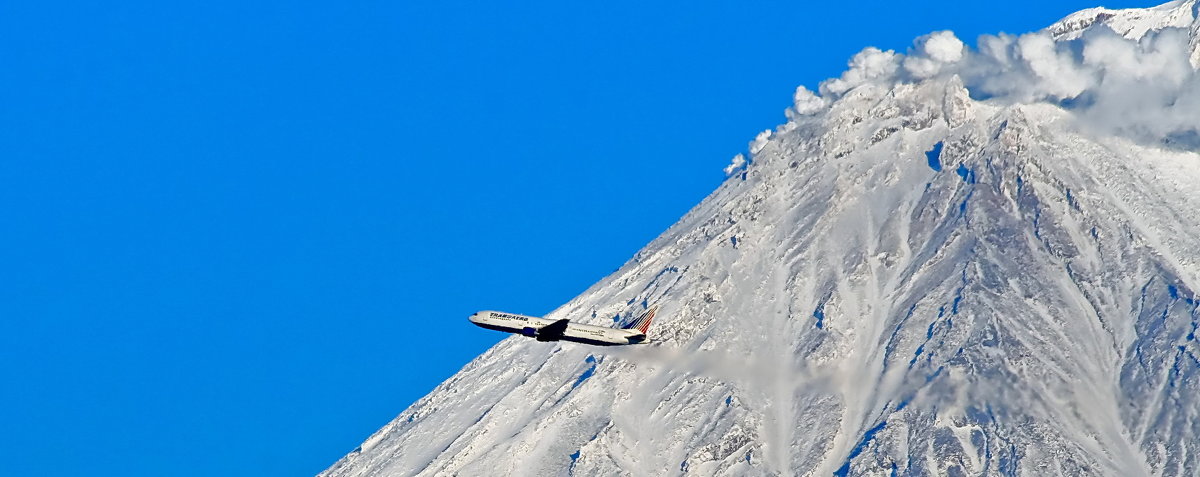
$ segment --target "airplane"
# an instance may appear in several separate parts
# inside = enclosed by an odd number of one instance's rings
[[[620,328],[612,328],[592,325],[571,323],[569,319],[552,320],[541,318],[494,311],[481,311],[473,314],[468,318],[472,323],[484,328],[518,334],[534,338],[538,341],[569,341],[600,346],[630,345],[648,343],[647,332],[657,309],[657,304],[645,312],[636,320]]]

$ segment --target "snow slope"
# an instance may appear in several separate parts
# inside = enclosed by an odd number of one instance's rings
[[[1173,54],[1196,64],[1196,0],[1142,10],[1085,10],[1037,34],[994,41],[1014,52],[1005,66],[994,53],[968,51],[948,33],[921,38],[906,55],[864,49],[844,76],[825,82],[819,94],[800,89],[787,123],[760,136],[723,185],[623,267],[550,315],[598,325],[628,318],[655,303],[662,305],[651,333],[658,345],[612,349],[510,337],[483,354],[322,474],[328,476],[427,475],[1195,475],[1200,464],[1200,216],[1200,154],[1187,140],[1200,116],[1185,100],[1196,82],[1194,67],[1178,78],[1146,77],[1140,87],[1178,80],[1169,108],[1184,108],[1180,119],[1160,130],[1098,129],[1092,121],[1116,63],[1105,63],[1076,94],[1011,94],[986,80],[1024,68],[1036,72],[1035,43],[1048,38],[1055,51],[1084,51],[1104,27],[1124,36],[1136,55]],[[1191,49],[1152,49],[1144,39],[1150,34],[1191,44]]]

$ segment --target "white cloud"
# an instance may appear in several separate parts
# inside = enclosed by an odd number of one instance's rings
[[[917,82],[958,75],[974,98],[1011,103],[1052,102],[1076,113],[1079,123],[1106,133],[1126,135],[1140,140],[1160,141],[1181,136],[1200,139],[1200,76],[1191,61],[1196,40],[1186,29],[1168,28],[1147,33],[1138,40],[1126,39],[1101,24],[1075,39],[1058,41],[1043,31],[1021,35],[985,35],[978,40],[978,51],[967,47],[950,31],[937,32],[918,38],[905,56],[871,47],[856,55],[843,75],[821,83],[821,98],[804,88],[798,88],[789,117],[815,113],[856,87],[869,83],[885,87],[900,82]]]
[[[755,138],[749,145],[750,154],[756,154],[764,148],[769,141],[773,131],[769,129],[761,132]]]
[[[733,157],[730,164],[724,168],[724,173],[728,176],[741,169],[746,163],[744,155],[740,153]]]
[[[798,86],[793,97],[793,107],[787,111],[788,117],[811,115],[818,112],[826,107],[827,101],[806,88],[805,86]]]
[[[934,60],[945,63],[951,63],[959,61],[964,56],[964,44],[950,31],[943,31],[933,33],[924,38],[922,45],[922,49],[925,54]]]
[[[960,61],[964,56],[965,45],[951,31],[940,31],[918,38],[915,43],[917,47],[903,61],[903,65],[906,71],[915,78],[926,78],[935,76],[941,72],[945,66]]]
[[[1067,46],[1056,43],[1047,33],[1029,33],[1018,38],[1017,49],[1021,58],[1036,77],[1035,81],[1039,82],[1045,94],[1056,99],[1068,99],[1080,96],[1094,81],[1089,70],[1083,69]]]
[[[849,64],[850,68],[842,74],[841,78],[829,79],[822,83],[819,88],[822,94],[840,95],[862,84],[893,78],[899,66],[899,55],[892,51],[882,51],[873,47],[868,47],[854,56]]]
[[[1189,62],[1189,38],[1183,30],[1170,29],[1148,35],[1138,42],[1126,40],[1111,33],[1084,39],[1083,64],[1096,71],[1097,81],[1088,88],[1093,100],[1079,114],[1082,123],[1110,132],[1142,139],[1158,140],[1200,132],[1200,76]]]

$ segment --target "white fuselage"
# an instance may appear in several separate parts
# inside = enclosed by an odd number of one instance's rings
[[[603,346],[638,344],[650,341],[638,329],[623,329],[573,323],[568,323],[561,336],[557,335],[548,340],[563,340]],[[539,337],[539,330],[556,322],[556,320],[492,311],[481,311],[469,316],[470,321],[479,326],[485,328],[536,337],[540,340],[547,340]]]

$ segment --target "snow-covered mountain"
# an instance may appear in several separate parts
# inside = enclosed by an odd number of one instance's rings
[[[610,349],[513,337],[501,342],[405,411],[321,475],[334,476],[384,475],[1196,475],[1200,470],[1200,181],[1200,50],[1197,0],[1135,10],[1086,9],[1038,33],[982,38],[974,51],[946,31],[921,37],[906,54],[864,49],[841,77],[825,81],[817,93],[800,87],[786,124],[758,136],[747,158],[736,157],[722,186],[623,267],[550,315],[599,325],[627,318],[653,303],[662,306],[651,332],[657,345]]]

